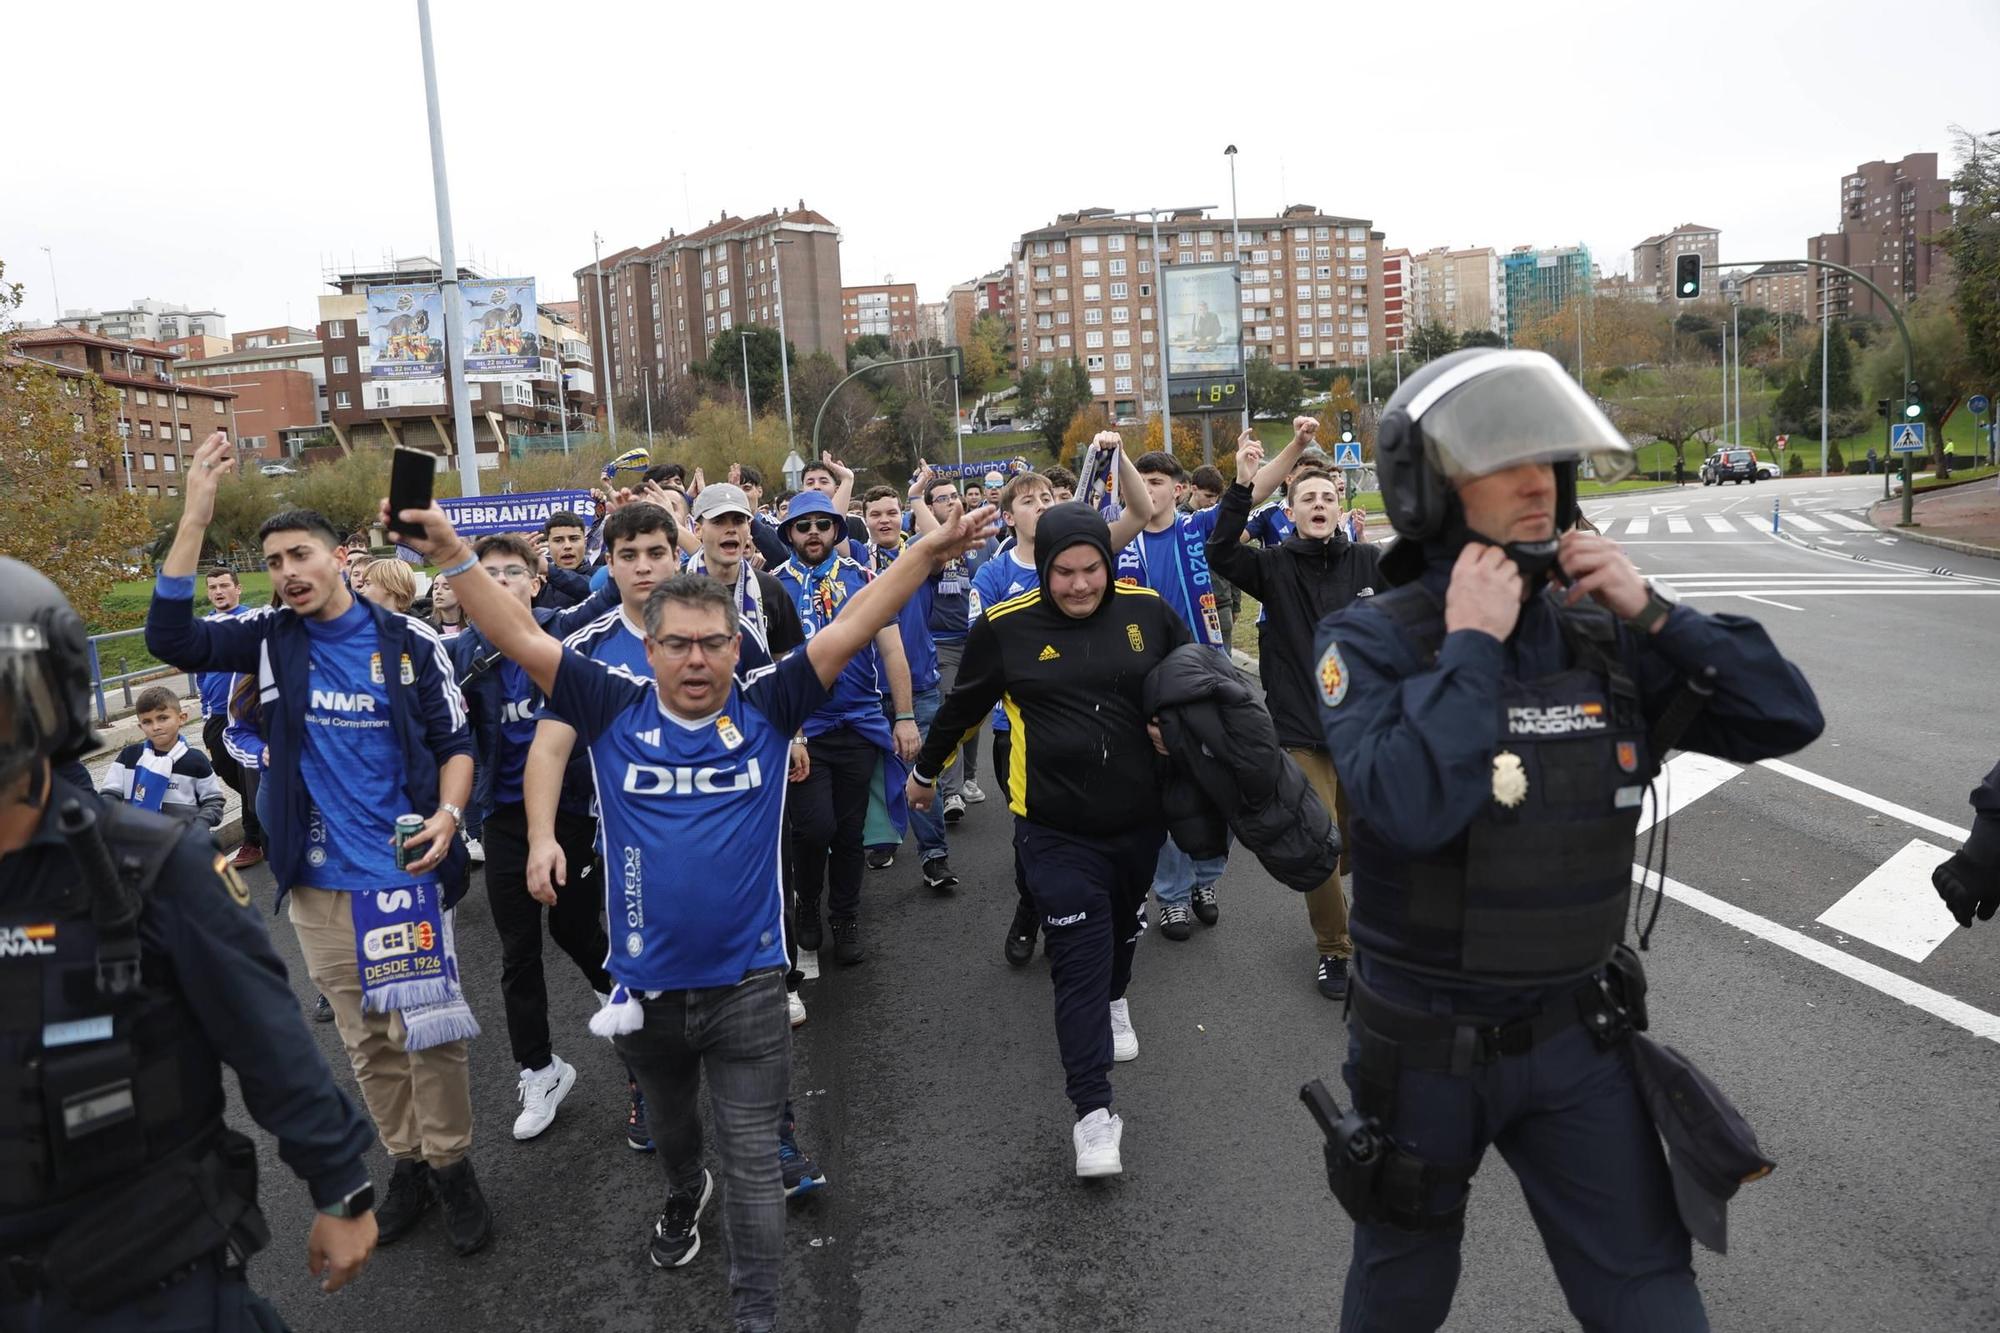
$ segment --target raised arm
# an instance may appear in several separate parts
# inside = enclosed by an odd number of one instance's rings
[[[1302,415],[1294,418],[1294,437],[1279,454],[1263,463],[1251,480],[1251,503],[1253,508],[1274,494],[1306,448],[1310,447],[1316,438],[1318,423],[1314,417]],[[1251,431],[1245,431],[1240,444],[1251,443],[1254,438]],[[1239,482],[1243,480],[1241,462],[1239,461]],[[1261,457],[1261,444],[1257,449]]]
[[[263,635],[263,618],[256,614],[207,620],[196,619],[193,609],[195,575],[207,528],[212,519],[217,488],[235,452],[225,433],[218,431],[203,442],[188,461],[185,503],[169,553],[160,566],[145,628],[146,648],[162,661],[185,670],[225,670],[244,673],[257,671],[259,648]]]
[[[535,685],[545,693],[552,689],[562,650],[560,642],[544,633],[531,611],[487,576],[469,548],[434,501],[428,508],[405,510],[399,515],[391,515],[385,498],[379,515],[386,531],[392,518],[421,527],[420,535],[412,537],[390,530],[391,541],[410,547],[447,571],[464,613],[497,650],[523,667]]]
[[[997,531],[994,506],[985,505],[911,544],[847,604],[828,626],[818,631],[808,642],[805,649],[822,684],[829,688],[846,664],[886,626],[892,626],[901,608],[926,580],[951,559],[979,546]]]
[[[920,460],[920,470],[917,478],[912,484],[908,497],[911,502],[914,535],[922,536],[938,528],[938,521],[928,502],[928,494],[934,482],[934,474],[930,465]]]
[[[1122,448],[1122,438],[1113,430],[1098,433],[1093,442],[1096,447],[1118,448],[1118,468],[1117,497],[1122,508],[1119,518],[1110,524],[1111,549],[1115,552],[1121,550],[1135,540],[1153,516],[1154,512],[1149,492],[1133,463]]]
[[[831,500],[836,515],[845,516],[851,501],[855,474],[829,452],[822,452],[821,462],[832,472],[837,482],[837,488]]]

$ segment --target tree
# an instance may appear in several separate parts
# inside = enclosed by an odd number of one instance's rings
[[[1066,362],[1059,362],[1044,376],[1035,371],[1034,395],[1030,397],[1029,371],[1023,371],[1020,408],[1017,418],[1027,417],[1051,454],[1060,452],[1065,431],[1074,416],[1093,401],[1089,378],[1081,362],[1073,358]]]
[[[858,368],[861,362],[893,359],[897,353],[885,335],[867,334],[858,337],[849,346],[847,352],[849,371]]]
[[[700,391],[691,377],[682,376],[650,384],[650,403],[645,389],[622,397],[617,404],[618,417],[627,429],[642,429],[650,423],[655,432],[671,436],[685,434],[689,428],[693,413],[703,400]],[[740,395],[741,377],[734,384],[735,392]]]
[[[756,324],[743,324],[719,333],[711,343],[707,357],[694,365],[695,374],[710,383],[731,388],[739,394],[742,390],[747,356],[751,403],[756,411],[763,412],[783,405],[785,357],[795,366],[799,360],[796,348],[786,342],[781,355],[779,334],[774,328]]]
[[[1830,411],[1846,411],[1860,406],[1860,393],[1855,383],[1853,349],[1843,329],[1835,323],[1825,350],[1828,369],[1827,382],[1827,402]],[[1806,358],[1802,383],[1814,428],[1821,399],[1821,350],[1816,344]]]
[[[725,480],[729,465],[736,462],[757,467],[765,479],[767,489],[775,490],[781,483],[783,462],[790,448],[782,415],[769,414],[756,418],[753,426],[746,426],[740,407],[710,400],[694,411],[688,436],[673,443],[674,459],[688,468],[690,475],[699,467],[708,481]]]
[[[1713,424],[1712,414],[1720,405],[1705,392],[1699,368],[1683,361],[1667,364],[1660,373],[1660,392],[1653,396],[1628,400],[1617,410],[1617,423],[1629,437],[1667,443],[1674,451],[1677,460],[1685,464],[1685,446]]]
[[[1110,428],[1109,418],[1101,406],[1094,402],[1073,416],[1064,433],[1061,448],[1057,456],[1059,461],[1081,456],[1082,446],[1089,444],[1098,433]]]
[[[1462,345],[1457,335],[1439,320],[1432,318],[1417,327],[1409,337],[1405,350],[1406,354],[1420,364],[1457,350]]]
[[[1962,401],[1981,386],[1953,298],[1939,287],[1934,287],[1919,296],[1903,313],[1911,341],[1912,375],[1920,389],[1924,420],[1928,420],[1934,467],[1945,472],[1943,426]],[[1902,400],[1904,363],[1901,339],[1891,337],[1869,349],[1858,372],[1871,398]]]
[[[984,393],[989,383],[1001,373],[1004,363],[987,341],[976,337],[967,341],[961,349],[962,371],[960,378],[961,395],[968,399],[975,399]]]
[[[1953,189],[1963,201],[1954,213],[1954,222],[1939,238],[1950,259],[1955,285],[1952,299],[1963,331],[1969,369],[1981,390],[2000,390],[2000,134],[1976,135],[1954,127],[1963,159],[1953,181]]]
[[[1281,370],[1269,357],[1260,354],[1250,357],[1246,364],[1246,382],[1252,416],[1273,416],[1288,418],[1297,414],[1305,392],[1304,380],[1297,372]]]
[[[797,420],[801,434],[801,457],[805,455],[815,421],[820,421],[820,448],[843,458],[860,453],[865,435],[878,410],[867,375],[839,384],[847,373],[829,353],[818,349],[793,367],[793,386]],[[822,404],[827,406],[823,419],[819,416]]]
[[[1461,334],[1458,343],[1459,348],[1488,347],[1505,347],[1506,341],[1502,334],[1488,329],[1470,329]]]
[[[1174,417],[1172,454],[1188,471],[1202,465],[1201,430],[1197,423],[1185,415]],[[1151,414],[1139,433],[1140,438],[1137,444],[1129,449],[1129,456],[1136,457],[1145,453],[1161,450],[1163,437],[1162,420],[1159,414]]]

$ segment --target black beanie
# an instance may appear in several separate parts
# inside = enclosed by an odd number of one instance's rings
[[[1080,501],[1058,503],[1042,512],[1038,521],[1035,538],[1036,568],[1039,583],[1045,590],[1048,584],[1050,564],[1060,552],[1078,543],[1088,543],[1104,555],[1108,575],[1115,574],[1116,557],[1112,549],[1108,523],[1096,509]]]

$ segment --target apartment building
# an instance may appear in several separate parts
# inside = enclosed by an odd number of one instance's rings
[[[367,289],[378,285],[435,283],[442,279],[441,265],[431,257],[396,259],[378,268],[336,272],[326,275],[336,293],[320,296],[318,332],[324,358],[328,427],[344,450],[404,446],[450,455],[457,453],[448,378],[372,379],[373,354]],[[538,308],[535,320],[539,363],[532,373],[468,384],[475,451],[481,470],[499,468],[516,442],[582,428],[598,407],[590,344],[580,332]],[[460,282],[484,281],[487,276],[460,265]]]
[[[1676,300],[1673,287],[1676,256],[1685,253],[1699,253],[1705,266],[1711,267],[1720,262],[1720,229],[1687,223],[1667,232],[1648,237],[1633,248],[1632,282],[1653,289],[1654,301]]]
[[[994,314],[1010,324],[1014,283],[1011,263],[981,277],[956,284],[950,288],[945,299],[947,336],[945,340],[949,345],[962,345],[970,339],[972,326],[981,315]]]
[[[1539,249],[1529,246],[1516,247],[1505,255],[1504,270],[1506,289],[1507,334],[1510,341],[1525,323],[1564,309],[1573,299],[1590,297],[1593,293],[1594,269],[1587,246],[1580,243],[1576,246]]]
[[[1438,323],[1458,335],[1478,330],[1502,333],[1507,329],[1504,265],[1497,251],[1489,247],[1455,249],[1437,247],[1412,256],[1413,293],[1409,326]]]
[[[241,450],[270,460],[297,457],[305,446],[330,434],[324,347],[308,330],[283,327],[236,335],[237,348],[203,358],[180,361],[175,370],[180,378],[230,390],[236,394],[235,414]],[[266,340],[280,335],[297,337],[298,341],[273,342]]]
[[[116,430],[125,442],[120,475],[109,482],[153,497],[177,495],[185,460],[197,445],[219,428],[237,439],[231,416],[234,392],[202,382],[178,382],[173,375],[174,353],[69,327],[20,333],[9,341],[10,353],[51,365],[67,376],[95,375],[117,393],[119,419]],[[99,480],[80,475],[80,484],[88,490]],[[88,425],[89,398],[80,397]]]
[[[1242,217],[1238,244],[1230,244],[1230,220],[1190,210],[1158,221],[1159,252],[1154,254],[1154,224],[1095,207],[1059,216],[1052,225],[1027,232],[1014,245],[1014,313],[1019,364],[1049,367],[1075,356],[1085,364],[1095,399],[1117,420],[1156,410],[1163,396],[1156,339],[1155,259],[1160,265],[1240,260],[1243,344],[1246,356],[1265,355],[1284,370],[1356,365],[1385,346],[1384,312],[1380,297],[1383,235],[1367,220],[1324,213],[1312,204],[1297,204],[1272,217]]]
[[[1740,276],[1742,299],[1746,305],[1763,307],[1782,314],[1796,314],[1817,321],[1819,317],[1819,287],[1813,267],[1803,263],[1767,264]]]
[[[1404,350],[1408,329],[1414,325],[1409,319],[1414,313],[1413,297],[1414,275],[1413,256],[1407,248],[1384,250],[1382,257],[1381,300],[1383,315],[1383,349],[1392,352]]]
[[[123,309],[99,311],[92,309],[66,310],[60,322],[62,326],[80,329],[119,341],[141,340],[157,342],[188,336],[228,337],[225,316],[220,312],[142,297]]]
[[[1947,260],[1944,250],[1929,240],[1951,225],[1950,181],[1939,178],[1936,153],[1915,153],[1895,162],[1876,161],[1863,164],[1841,180],[1839,229],[1807,240],[1808,257],[1839,263],[1863,273],[1900,304],[1907,304],[1941,275]],[[1835,271],[1817,270],[1814,280],[1831,288],[1824,295],[1833,318],[1887,318],[1887,311],[1868,288]],[[1811,308],[1818,312],[1822,295],[1816,286]]]
[[[800,201],[798,208],[746,218],[728,216],[689,234],[671,233],[653,244],[618,251],[577,269],[581,331],[597,351],[607,392],[620,399],[690,375],[692,364],[704,360],[715,337],[742,323],[780,327],[801,356],[823,350],[842,360],[847,340],[843,318],[838,226]]]
[[[923,336],[918,326],[919,303],[915,283],[894,283],[886,278],[882,284],[841,288],[841,305],[844,340],[849,344],[864,336],[880,336],[896,347],[914,342]]]

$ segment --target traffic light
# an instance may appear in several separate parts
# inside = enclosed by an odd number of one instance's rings
[[[1350,410],[1343,410],[1339,413],[1340,433],[1340,441],[1345,443],[1354,441],[1354,413]]]
[[[1905,419],[1914,420],[1919,419],[1923,414],[1920,387],[1916,382],[1912,381],[1906,387],[1906,398],[1904,412]]]
[[[1702,258],[1698,253],[1683,253],[1675,256],[1675,294],[1677,299],[1693,299],[1699,297],[1701,288]]]
[[[1890,418],[1891,400],[1884,398],[1877,401],[1877,413],[1886,423]]]

